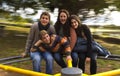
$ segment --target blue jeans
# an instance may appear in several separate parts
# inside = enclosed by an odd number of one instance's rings
[[[63,59],[63,54],[59,53],[61,52],[56,52],[52,54],[54,55],[53,56],[57,64],[62,68],[68,67],[67,66],[64,60]]]
[[[72,63],[73,67],[77,67],[78,65],[78,53],[76,52],[72,52],[71,55],[72,59]]]
[[[35,52],[30,52],[30,56],[32,60],[33,64],[33,70],[39,72],[41,72],[41,67],[40,69],[41,65],[41,59],[44,58],[46,62],[46,73],[48,74],[52,74],[53,72],[53,58],[50,52],[46,52],[48,51],[44,52],[37,51]]]
[[[85,63],[86,57],[90,57],[90,73],[92,74],[96,74],[97,66],[96,60],[97,56],[97,53],[91,52],[90,53],[88,52],[80,53],[76,52],[72,52],[71,55],[73,60],[72,61],[73,67],[77,67],[78,66],[81,70],[82,68],[83,74],[85,70]]]

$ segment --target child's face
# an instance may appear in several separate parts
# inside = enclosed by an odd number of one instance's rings
[[[50,36],[48,34],[44,34],[46,35],[42,36],[42,41],[45,43],[49,44],[50,42]]]
[[[50,22],[49,18],[50,17],[46,15],[42,15],[40,19],[41,24],[44,26],[45,26]]]
[[[78,26],[78,21],[74,20],[76,19],[71,19],[71,24],[74,29],[76,29]]]
[[[65,23],[67,19],[67,14],[63,12],[61,12],[60,15],[60,21],[62,24],[66,24]]]

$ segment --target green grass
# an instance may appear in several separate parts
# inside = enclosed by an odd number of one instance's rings
[[[4,36],[2,37],[0,37],[0,41],[1,45],[0,43],[0,49],[2,52],[1,54],[0,52],[0,57],[7,56],[16,55],[20,54],[20,52],[24,51],[25,44],[25,40],[26,41],[29,29],[30,28],[24,28],[11,26],[7,26],[5,29]],[[19,36],[19,35],[23,35],[24,36]]]
[[[11,21],[10,21],[6,19],[0,19],[0,25],[3,25],[14,26],[22,27],[31,25],[31,23],[29,23],[26,21],[13,21],[15,20]]]
[[[0,58],[2,58],[6,57],[20,55],[23,51],[24,53],[24,49],[28,33],[30,29],[31,28],[26,28],[14,26],[6,26],[5,30],[4,35],[3,37],[0,37]],[[111,38],[111,36],[107,35],[99,35],[101,36],[97,36],[96,35],[95,40],[106,48],[113,54],[119,54],[120,56],[120,43],[118,42],[120,39],[116,37]],[[98,72],[104,72],[110,70],[119,69],[120,67],[120,63],[119,61],[105,60],[99,59],[97,60],[98,66]],[[11,65],[13,66],[26,69],[32,70],[32,62],[30,61],[24,61],[26,62],[14,63]],[[58,65],[54,65],[54,69],[55,73],[58,72],[56,73],[60,72],[60,67]],[[43,65],[42,67],[45,71],[45,62],[42,62],[42,66]]]

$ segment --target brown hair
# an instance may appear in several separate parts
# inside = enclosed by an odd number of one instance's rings
[[[40,38],[41,40],[43,36],[49,33],[45,30],[41,30],[39,33]]]
[[[57,20],[54,26],[55,30],[57,35],[60,35],[60,29],[62,26],[61,22],[60,21],[60,15],[63,11],[67,16],[67,20],[63,27],[63,35],[65,36],[69,36],[69,19],[70,15],[68,11],[65,9],[61,9],[58,14]],[[66,29],[67,29],[67,30],[66,31]]]
[[[46,12],[42,12],[41,16],[40,14],[40,20],[42,16],[45,15],[49,17],[49,21],[50,19],[50,14],[49,13],[45,11]]]
[[[71,15],[70,18],[70,20],[72,19],[76,19],[74,20],[78,21],[79,25],[81,25],[81,23],[80,18],[76,15]],[[71,22],[72,21],[70,21],[70,22]]]
[[[58,20],[57,18],[58,22],[60,18],[60,14],[63,12],[67,15],[67,19],[70,15],[69,12],[65,9],[61,9],[58,14]]]

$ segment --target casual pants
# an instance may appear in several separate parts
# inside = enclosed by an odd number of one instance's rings
[[[38,51],[34,52],[30,52],[30,56],[32,60],[33,66],[33,70],[39,72],[41,72],[41,59],[44,58],[46,62],[46,73],[48,74],[52,74],[53,72],[53,58],[51,53],[46,51],[47,52],[43,52]]]
[[[90,59],[90,73],[92,74],[96,74],[97,66],[96,62],[97,54],[95,53],[88,54],[87,52],[82,53],[72,52],[71,55],[73,60],[72,61],[73,67],[77,67],[78,66],[81,70],[82,68],[83,74],[85,70],[85,63],[86,57],[90,57],[91,61]]]
[[[64,60],[63,59],[63,54],[62,54],[58,52],[54,53],[53,52],[53,56],[57,64],[62,68],[68,67],[67,66]]]

